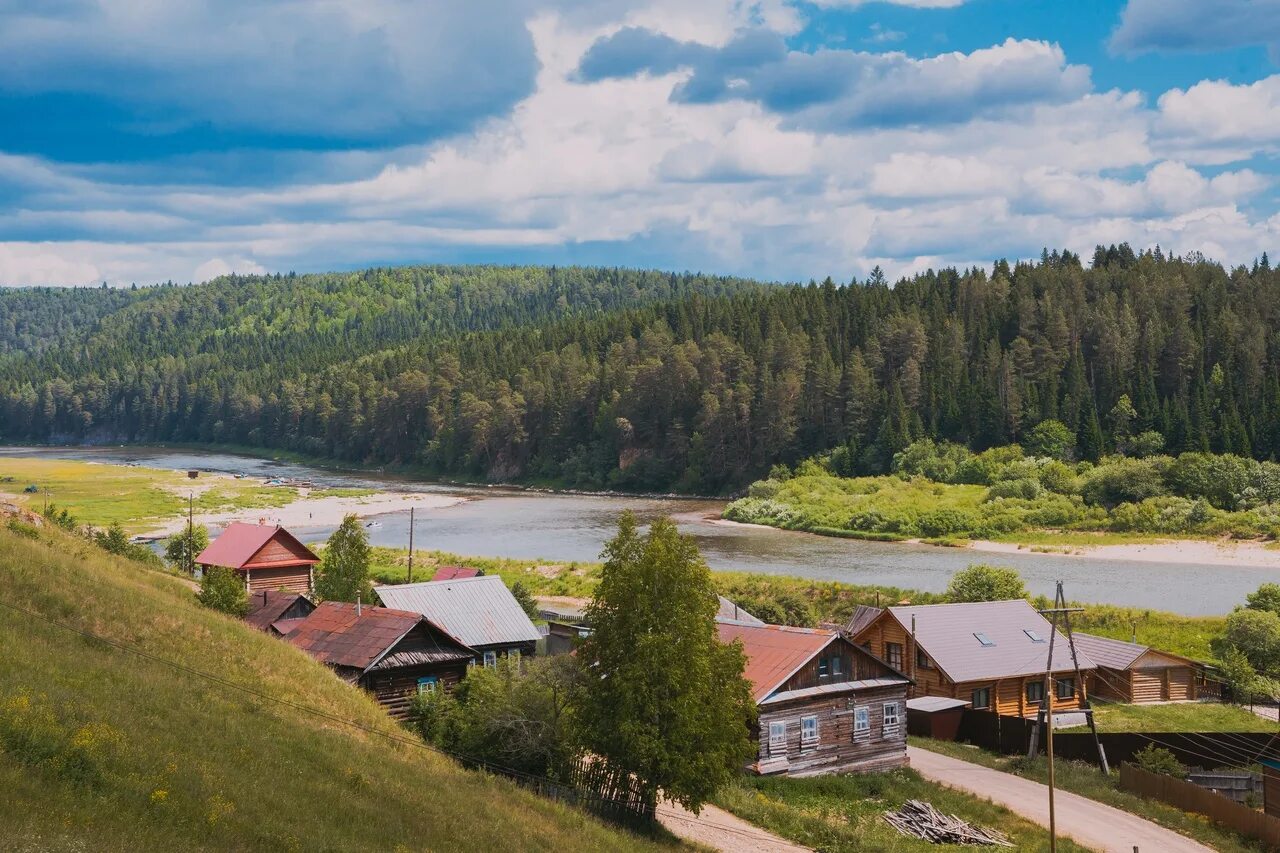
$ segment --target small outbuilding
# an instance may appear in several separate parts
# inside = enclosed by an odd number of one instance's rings
[[[417,613],[342,602],[323,602],[285,635],[285,640],[330,667],[345,681],[370,691],[392,716],[402,720],[408,716],[413,696],[451,687],[463,678],[477,653]]]
[[[965,708],[970,704],[966,701],[942,696],[922,696],[906,700],[908,728],[908,734],[940,740],[954,741],[958,736]]]
[[[249,597],[249,610],[244,620],[257,629],[279,636],[283,636],[315,610],[316,605],[304,595],[278,590],[262,590]]]
[[[1139,644],[1077,632],[1073,636],[1076,647],[1098,665],[1090,677],[1090,693],[1097,698],[1136,704],[1198,699],[1198,674],[1204,668],[1194,660]]]
[[[261,591],[282,590],[297,593],[309,593],[313,588],[313,568],[320,562],[320,558],[288,531],[279,525],[252,524],[233,522],[197,556],[195,562],[203,570],[213,567],[223,567],[231,569],[241,577],[250,596]]]

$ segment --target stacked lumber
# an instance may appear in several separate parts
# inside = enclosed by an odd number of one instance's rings
[[[909,800],[897,811],[887,811],[884,816],[886,821],[896,828],[900,833],[940,844],[966,844],[1009,847],[1015,846],[1003,834],[991,829],[975,826],[954,816],[945,815],[928,803],[917,800]]]

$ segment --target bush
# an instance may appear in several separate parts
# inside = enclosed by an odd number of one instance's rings
[[[975,519],[970,514],[960,510],[952,509],[938,509],[921,515],[917,523],[917,527],[923,536],[932,537],[940,537],[965,533],[973,528]]]
[[[1028,592],[1019,574],[1015,569],[981,564],[974,564],[952,576],[946,595],[952,602],[975,602],[1007,600],[1028,597]]]
[[[954,482],[975,485],[990,485],[995,482],[997,473],[1007,464],[1022,459],[1024,455],[1020,446],[1015,444],[990,449],[969,458],[958,466]]]
[[[35,526],[15,517],[9,519],[7,526],[10,531],[29,539],[39,539],[39,530]]]
[[[1167,489],[1161,465],[1155,459],[1142,460],[1112,457],[1089,472],[1084,478],[1080,492],[1086,503],[1111,508],[1123,503],[1138,503],[1148,498],[1164,495]]]
[[[932,439],[924,439],[913,443],[893,456],[892,469],[895,473],[922,476],[936,482],[952,482],[960,465],[967,461],[971,456],[967,448],[961,445],[945,441],[935,443]]]
[[[1184,778],[1186,774],[1186,768],[1179,762],[1174,754],[1169,750],[1152,743],[1135,753],[1135,763],[1141,769],[1150,773],[1178,778]]]
[[[206,569],[200,583],[200,589],[197,595],[199,602],[206,607],[237,617],[243,617],[250,609],[244,584],[231,569],[215,566]]]
[[[1153,430],[1147,430],[1133,437],[1127,442],[1126,451],[1128,455],[1138,458],[1144,458],[1160,454],[1165,446],[1165,438],[1161,433]]]
[[[1068,459],[1074,449],[1075,435],[1065,424],[1058,420],[1051,419],[1039,422],[1026,436],[1024,442],[1028,452],[1034,456],[1045,457],[1057,460]]]
[[[1247,609],[1269,611],[1280,616],[1280,584],[1270,582],[1261,584],[1255,592],[1246,595],[1246,605]]]
[[[1038,480],[1030,478],[1023,479],[1003,480],[995,483],[989,488],[985,500],[992,500],[1004,498],[1010,498],[1028,500],[1034,500],[1041,495],[1041,486]]]
[[[1071,467],[1058,460],[1052,460],[1039,467],[1036,475],[1041,485],[1050,492],[1066,495],[1075,494],[1079,488],[1078,478]]]
[[[1262,478],[1262,470],[1257,462],[1232,455],[1217,455],[1202,453],[1182,453],[1168,465],[1165,476],[1169,486],[1176,495],[1192,498],[1203,498],[1215,507],[1230,510],[1239,508],[1248,488],[1254,486],[1256,497],[1262,496],[1255,490]]]

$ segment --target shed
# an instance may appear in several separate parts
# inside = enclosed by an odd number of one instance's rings
[[[484,665],[495,665],[499,656],[534,655],[541,634],[499,576],[480,576],[455,580],[375,587],[375,591],[384,605],[422,615],[480,654]]]
[[[1198,698],[1197,675],[1203,666],[1188,658],[1135,643],[1078,632],[1073,635],[1076,647],[1098,665],[1089,679],[1093,696],[1114,701],[1138,704],[1167,701],[1192,700]]]
[[[285,636],[285,640],[329,666],[344,680],[368,690],[393,716],[402,719],[408,715],[412,699],[417,694],[448,688],[462,679],[477,653],[417,613],[342,602],[322,602],[304,619],[298,621]]]
[[[957,738],[965,709],[970,703],[964,700],[939,696],[920,696],[906,701],[908,728],[909,734],[941,740],[953,741]]]
[[[195,562],[203,569],[217,566],[232,569],[242,578],[250,595],[265,590],[284,590],[297,593],[309,593],[313,587],[313,567],[320,562],[319,557],[281,526],[233,522],[197,556]]]
[[[244,620],[257,629],[281,636],[289,632],[289,628],[308,616],[317,606],[304,595],[280,590],[262,590],[249,597],[249,610]]]

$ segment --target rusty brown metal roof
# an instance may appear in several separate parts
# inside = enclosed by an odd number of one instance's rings
[[[233,522],[208,546],[196,558],[195,562],[200,565],[208,565],[239,569],[243,569],[264,546],[274,538],[280,537],[289,543],[292,548],[305,556],[289,564],[314,564],[320,562],[318,557],[283,527],[276,525],[262,525]],[[276,563],[283,566],[287,563]]]
[[[256,592],[249,596],[250,609],[244,620],[259,630],[267,631],[273,624],[278,622],[286,611],[301,599],[311,602],[302,595],[282,590]]]
[[[399,641],[423,620],[422,614],[364,605],[357,616],[357,605],[343,602],[322,602],[312,613],[284,637],[288,642],[320,660],[331,665],[367,670],[390,651]]]
[[[754,699],[759,702],[766,698],[781,686],[797,671],[838,637],[837,632],[784,626],[726,621],[717,621],[717,629],[720,641],[727,644],[740,640],[747,658],[744,676],[751,684]]]
[[[430,581],[434,582],[468,578],[484,575],[481,569],[459,566],[439,566]]]

